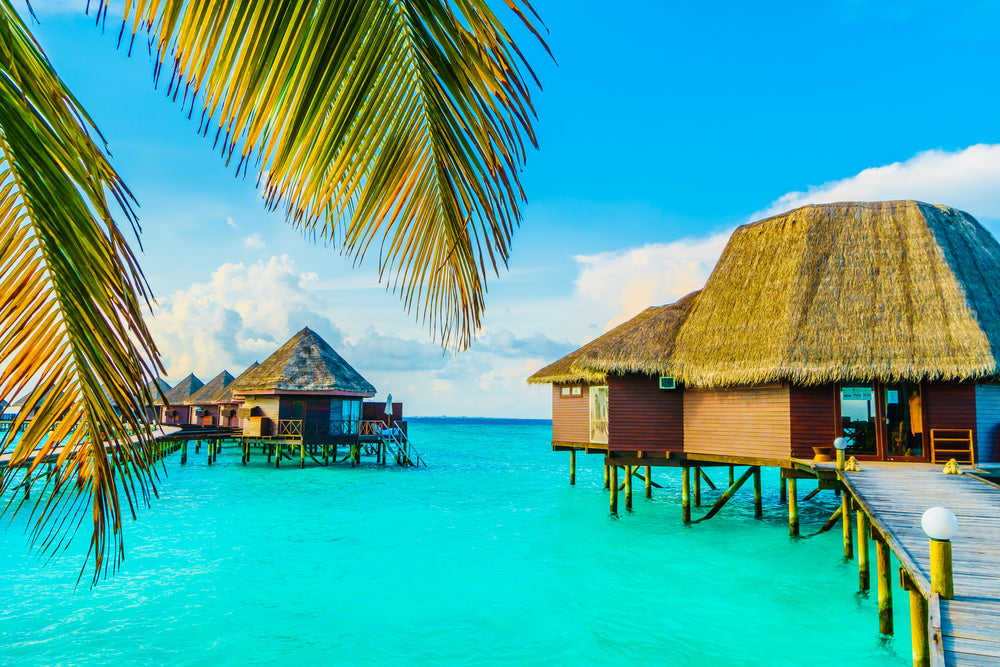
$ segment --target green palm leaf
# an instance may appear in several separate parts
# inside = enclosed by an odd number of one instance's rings
[[[150,458],[152,438],[143,408],[152,401],[143,388],[158,364],[154,345],[142,319],[142,300],[148,294],[145,281],[109,210],[112,199],[132,224],[131,196],[92,137],[97,129],[57,76],[8,0],[0,5],[0,318],[0,398],[8,401],[28,390],[27,401],[0,445],[0,459],[10,459],[0,470],[0,492],[8,498],[7,510],[28,508],[33,514],[32,539],[50,552],[64,544],[70,527],[89,517],[93,522],[91,550],[95,560],[95,579],[122,555],[120,494],[132,509],[155,490]],[[12,488],[22,477],[16,466],[26,466],[27,475],[38,479],[30,502]],[[55,457],[55,464],[49,473],[43,461]]]
[[[239,172],[254,163],[269,207],[283,206],[291,223],[359,260],[374,246],[378,248],[380,276],[442,343],[465,348],[479,326],[484,308],[485,274],[507,260],[513,228],[518,224],[524,195],[519,178],[525,142],[536,143],[531,123],[534,113],[524,72],[534,76],[509,33],[483,0],[146,0],[126,5],[125,20],[134,37],[145,30],[157,54],[157,72],[169,71],[169,92],[200,114],[200,130],[214,139],[228,161],[235,161]],[[537,16],[524,0],[507,0],[507,5],[537,37]]]

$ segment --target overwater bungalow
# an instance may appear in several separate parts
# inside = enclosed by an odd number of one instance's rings
[[[146,391],[153,400],[153,405],[146,405],[146,417],[151,422],[155,422],[160,411],[155,402],[162,401],[162,396],[167,394],[172,389],[171,385],[161,378],[158,377],[146,385]]]
[[[670,311],[651,309],[528,379],[553,383],[553,444],[592,445],[593,436],[582,428],[600,402],[582,396],[608,392],[609,462],[648,464],[650,450],[673,451],[668,466],[687,462],[773,465],[792,470],[796,461],[829,456],[834,438],[845,437],[849,454],[862,460],[1000,462],[1000,385],[993,384],[1000,366],[995,350],[1000,351],[1000,245],[975,219],[955,209],[907,201],[808,206],[737,229],[703,290],[674,305],[683,315],[657,320]],[[658,407],[648,402],[661,382],[684,390],[660,390],[660,397],[675,396]],[[683,431],[677,439],[677,404],[681,405]],[[570,409],[576,385],[580,401]]]
[[[184,401],[189,412],[190,423],[202,426],[216,426],[221,424],[221,408],[220,403],[223,395],[230,393],[229,387],[235,379],[228,371],[224,370]],[[228,415],[224,418],[228,421]]]
[[[203,387],[204,383],[192,373],[187,376],[165,394],[166,403],[163,398],[154,399],[154,405],[158,408],[161,424],[193,424],[193,409],[186,404],[190,397]]]
[[[360,429],[363,399],[374,395],[377,391],[325,341],[309,328],[304,328],[273,354],[231,385],[232,397],[243,404],[239,411],[245,437],[274,437],[291,436],[304,438],[312,444],[357,442]]]

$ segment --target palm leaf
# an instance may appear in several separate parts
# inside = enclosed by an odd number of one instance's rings
[[[9,401],[27,390],[27,398],[13,426],[0,441],[0,459],[10,459],[0,470],[0,492],[9,500],[5,511],[27,510],[32,513],[31,539],[50,554],[64,545],[75,527],[88,518],[94,523],[91,544],[95,580],[122,556],[120,495],[133,510],[155,491],[151,452],[152,436],[145,418],[145,407],[153,401],[144,388],[158,364],[154,345],[142,319],[142,306],[149,289],[109,209],[113,202],[133,225],[132,198],[93,137],[101,138],[95,126],[58,77],[8,0],[0,0],[0,370],[0,399]],[[29,502],[14,488],[23,475],[37,481]]]
[[[479,327],[484,308],[485,274],[507,262],[511,238],[524,197],[519,178],[526,140],[535,146],[528,78],[535,78],[510,34],[483,0],[144,0],[126,3],[123,31],[130,26],[132,38],[145,31],[156,54],[156,76],[166,67],[170,74],[168,92],[195,110],[200,98],[199,129],[214,140],[227,160],[236,162],[237,173],[254,163],[269,207],[283,206],[289,221],[309,235],[316,235],[360,261],[374,245],[378,248],[380,277],[444,344],[466,348]],[[507,5],[540,41],[537,16],[525,0],[507,0]],[[106,0],[101,1],[97,14],[107,10]]]

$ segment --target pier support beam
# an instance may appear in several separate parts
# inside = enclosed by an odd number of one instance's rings
[[[746,470],[741,477],[737,480],[717,499],[708,513],[698,521],[704,521],[713,517],[732,497],[736,492],[749,478],[752,475],[754,468],[752,467]]]
[[[884,635],[893,635],[893,628],[892,583],[890,573],[890,565],[891,561],[890,546],[883,536],[876,534],[875,538],[879,618],[879,631]]]
[[[699,507],[701,504],[701,468],[695,466],[693,476],[693,503],[695,507]]]
[[[870,533],[870,524],[868,516],[863,509],[857,509],[858,556],[859,578],[859,591],[864,592],[870,590],[870,573],[869,556],[868,537]]]
[[[213,463],[213,453],[214,441],[208,441],[207,450],[207,463],[210,467]]]
[[[617,514],[618,502],[618,497],[617,466],[610,466],[610,512],[613,514]]]
[[[731,465],[729,467],[728,465],[729,471],[729,484],[730,488],[734,483],[735,479],[735,466]]]
[[[304,442],[300,442],[300,469],[304,469],[305,449],[306,445],[305,446]]]
[[[759,467],[755,467],[753,472],[754,486],[754,514],[755,518],[760,518],[763,516],[762,507],[761,476],[761,472]]]
[[[912,659],[914,667],[930,667],[930,649],[928,619],[928,609],[927,602],[904,568],[899,569],[902,588],[909,592]]]
[[[854,557],[851,514],[852,498],[851,494],[846,491],[842,493],[841,500],[842,504],[841,511],[843,534],[844,558],[849,561]]]
[[[690,481],[690,469],[685,465],[682,469],[682,522],[686,525],[691,523]]]
[[[604,470],[604,487],[606,491],[610,488],[610,475],[609,466],[605,463]]]
[[[215,440],[213,448],[213,461],[217,461],[218,455],[222,445],[221,440]]]
[[[184,466],[187,462],[187,451],[188,443],[186,440],[181,443],[181,455],[180,464]]]
[[[283,455],[283,445],[279,443],[274,443],[274,466],[277,470],[280,466],[280,461]]]
[[[780,479],[780,488],[779,499],[782,504],[786,503],[788,498],[788,481],[783,475]]]
[[[631,466],[625,465],[626,476],[625,487],[626,495],[626,510],[631,511],[633,506],[632,502],[633,498],[633,486],[632,481],[634,470]]]
[[[645,466],[645,498],[652,498],[652,489],[651,470],[651,466]]]
[[[576,450],[571,448],[570,453],[570,485],[575,485],[576,469]]]
[[[800,531],[799,524],[799,519],[797,503],[797,478],[787,478],[782,477],[783,485],[782,491],[787,490],[787,497],[789,521],[789,532],[790,536],[795,537],[799,536]]]

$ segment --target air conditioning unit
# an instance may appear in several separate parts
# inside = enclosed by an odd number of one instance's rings
[[[675,377],[661,376],[659,378],[659,388],[662,390],[671,390],[676,388]]]

